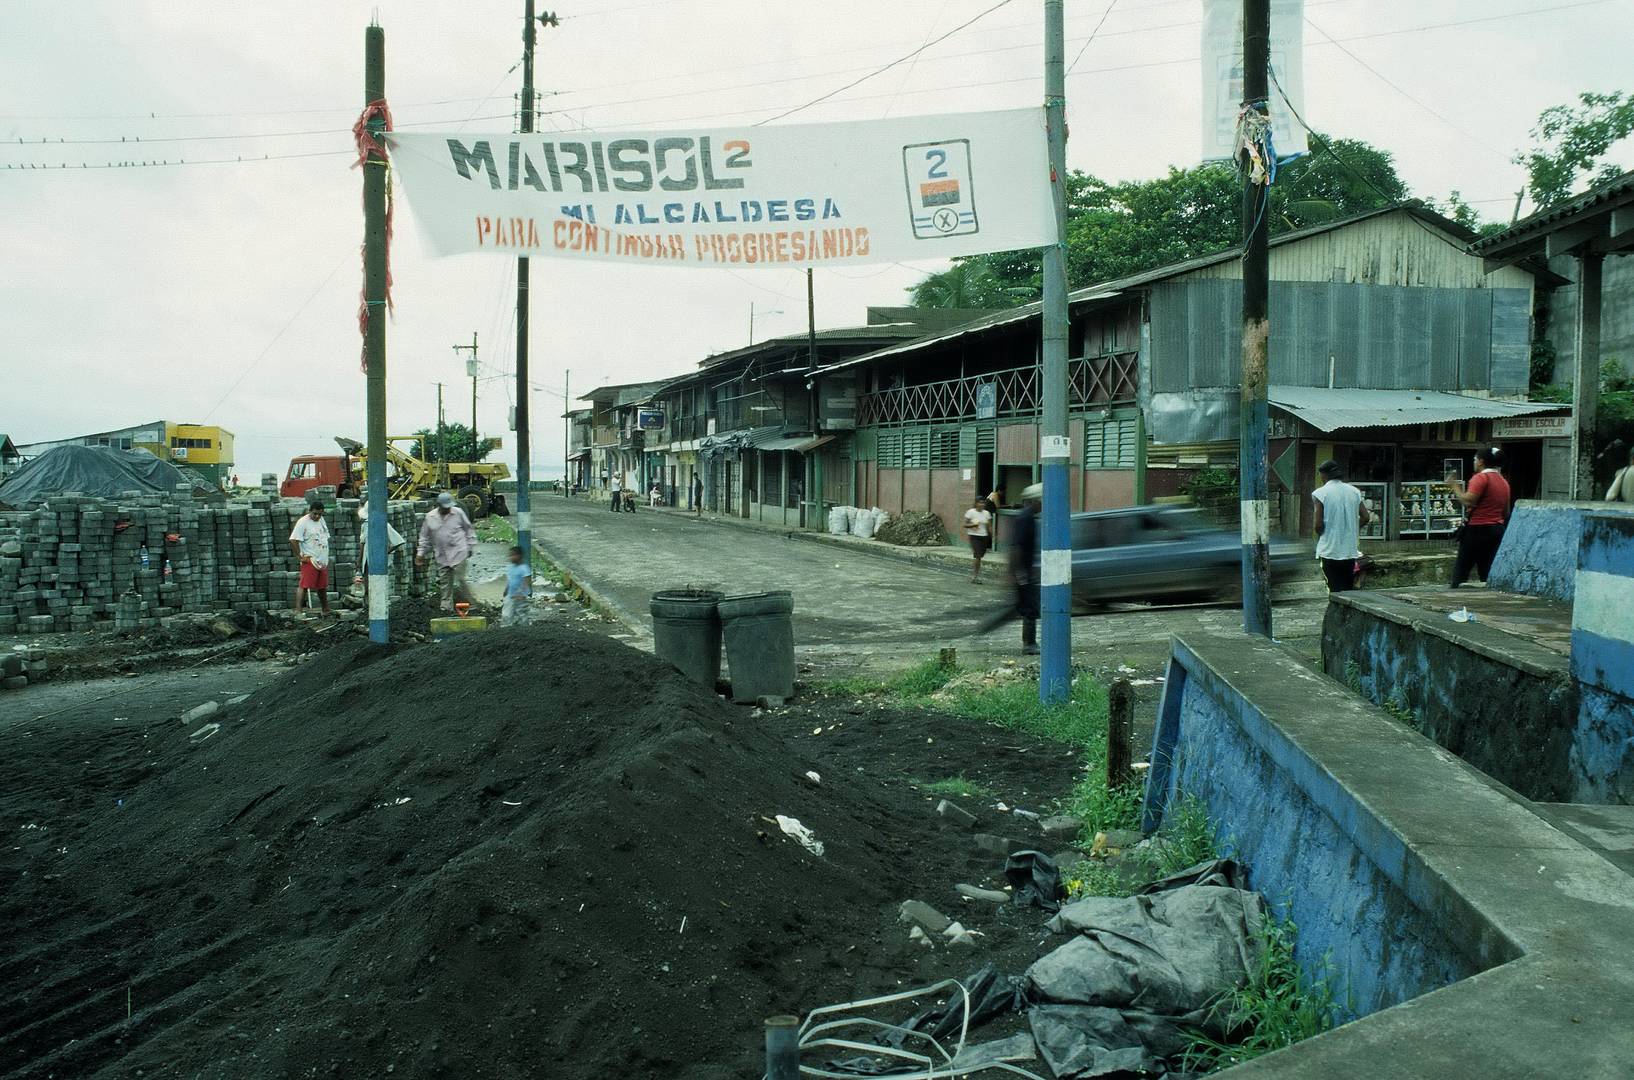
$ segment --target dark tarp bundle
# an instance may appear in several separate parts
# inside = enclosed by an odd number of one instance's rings
[[[0,504],[19,509],[31,508],[50,498],[70,492],[107,499],[114,499],[127,493],[153,494],[157,493],[174,494],[178,484],[187,484],[195,491],[213,491],[207,484],[146,451],[122,451],[106,447],[62,446],[47,451],[30,460],[8,477],[0,488]]]
[[[1062,894],[1059,870],[1051,857],[1039,851],[1016,851],[1008,856],[1004,872],[1007,879],[1013,887],[1013,900],[1018,907],[1037,906],[1046,911],[1055,912],[1059,906],[1058,902]]]

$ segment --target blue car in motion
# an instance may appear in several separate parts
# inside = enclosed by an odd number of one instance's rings
[[[1152,505],[1072,514],[1071,518],[1072,590],[1074,610],[1090,610],[1115,601],[1168,603],[1198,600],[1228,600],[1241,597],[1241,540],[1238,533],[1209,524],[1195,508]],[[1312,558],[1308,547],[1296,543],[1272,540],[1271,555],[1273,584],[1292,578]]]

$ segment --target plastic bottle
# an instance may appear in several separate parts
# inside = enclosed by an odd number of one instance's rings
[[[139,560],[141,568],[144,570],[150,569],[150,558],[148,550],[144,543],[139,550]]]

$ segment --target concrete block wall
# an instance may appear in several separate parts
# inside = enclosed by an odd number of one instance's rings
[[[1575,590],[1577,560],[1585,517],[1591,514],[1618,513],[1634,518],[1634,510],[1616,510],[1605,503],[1583,502],[1544,502],[1527,500],[1516,504],[1492,570],[1491,586],[1508,591],[1566,601],[1572,600]]]
[[[1296,958],[1311,975],[1332,971],[1334,988],[1342,1000],[1341,1020],[1366,1015],[1475,974],[1484,964],[1457,946],[1436,922],[1417,907],[1370,851],[1343,827],[1354,817],[1317,774],[1319,766],[1282,741],[1281,732],[1228,684],[1219,681],[1197,654],[1177,641],[1169,670],[1154,749],[1150,799],[1163,807],[1178,794],[1202,801],[1217,832],[1218,847],[1248,867],[1251,886],[1264,895],[1279,918],[1291,918],[1298,927]]]
[[[304,502],[260,495],[221,504],[201,504],[183,492],[175,496],[132,494],[113,501],[69,493],[49,500],[35,510],[0,513],[0,634],[35,634],[108,628],[123,631],[156,625],[166,615],[188,612],[265,610],[290,607],[299,570],[286,542],[294,521],[306,510]],[[328,513],[332,538],[331,594],[346,591],[355,575],[359,538],[356,500],[340,500]],[[427,503],[392,503],[391,522],[412,543]],[[426,583],[407,558],[393,567],[394,592],[421,596]]]
[[[1182,793],[1204,802],[1226,848],[1246,860],[1252,885],[1299,922],[1296,955],[1309,972],[1328,954],[1357,1020],[1221,1073],[1222,1078],[1388,1077],[1439,1080],[1449,1078],[1622,1077],[1634,1055],[1634,956],[1634,895],[1625,872],[1534,812],[1530,804],[1269,641],[1246,636],[1177,636],[1148,780],[1147,823],[1154,823]]]
[[[1571,670],[1580,687],[1581,700],[1573,747],[1573,765],[1584,778],[1585,796],[1581,801],[1634,803],[1634,516],[1604,513],[1588,515],[1583,521],[1578,556],[1572,624]]]

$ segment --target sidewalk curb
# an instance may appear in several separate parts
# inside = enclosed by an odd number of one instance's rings
[[[952,574],[969,575],[970,566],[968,557],[957,560],[950,556],[918,553],[922,551],[952,550],[952,545],[928,549],[914,549],[844,540],[826,533],[807,529],[759,524],[719,515],[697,516],[688,512],[663,507],[663,512],[696,522],[749,531],[822,545],[878,559],[908,563]]]
[[[551,549],[538,538],[534,538],[532,542],[536,551],[544,556],[559,571],[570,586],[579,590],[590,600],[591,604],[608,615],[626,630],[639,638],[644,645],[650,646],[652,641],[651,632],[635,614],[591,585],[576,573],[562,556]]]

